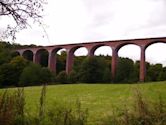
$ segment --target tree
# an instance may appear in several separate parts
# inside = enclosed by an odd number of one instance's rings
[[[61,71],[57,76],[56,78],[57,82],[64,84],[68,83],[68,77],[66,72],[65,71]]]
[[[4,44],[0,43],[0,65],[5,64],[3,63],[8,63],[11,59],[11,54],[10,50],[6,48]]]
[[[38,85],[49,81],[50,76],[50,72],[44,68],[43,70],[42,67],[39,65],[31,63],[30,65],[25,68],[24,69],[20,77],[19,84],[24,86],[25,85]],[[44,70],[44,74],[43,72]]]
[[[4,63],[4,64],[0,66],[0,82],[2,85],[3,86],[17,86],[19,81],[19,78],[24,68],[28,65],[28,61],[23,58],[18,56],[18,57],[13,58],[9,63]]]
[[[40,22],[40,18],[43,16],[41,14],[43,10],[43,5],[46,3],[45,0],[0,0],[0,16],[6,16],[10,17],[14,20],[15,24],[14,26],[9,25],[7,26],[7,30],[5,30],[3,34],[6,34],[0,37],[5,37],[12,36],[13,39],[15,39],[15,33],[19,31],[20,30],[27,28],[28,24],[28,20],[31,19],[34,21]]]
[[[106,63],[105,63],[103,59],[96,57],[90,57],[86,58],[82,64],[80,71],[79,77],[81,82],[92,83],[103,82],[103,78],[104,74],[103,72],[107,69],[105,68],[108,68]]]
[[[71,83],[76,83],[78,81],[78,77],[77,73],[73,70],[68,74],[68,82]]]
[[[116,76],[116,80],[114,81],[119,82],[131,82],[131,78],[132,80],[134,76],[135,77],[134,75],[133,77],[134,73],[133,70],[134,72],[134,63],[131,59],[127,58],[119,58],[117,69]]]
[[[162,64],[156,64],[154,65],[150,65],[147,71],[147,76],[149,79],[149,81],[158,81],[159,75],[161,75],[160,73],[162,72],[162,67],[163,69]],[[162,76],[160,76],[160,77],[161,77]]]
[[[1,86],[15,86],[18,76],[15,74],[15,71],[13,65],[6,63],[0,66],[0,82]]]
[[[160,72],[158,77],[158,81],[162,81],[166,80],[166,67],[163,67],[162,71]]]

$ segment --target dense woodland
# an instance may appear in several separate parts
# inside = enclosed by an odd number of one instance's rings
[[[52,84],[58,84],[63,83],[61,84],[78,83],[133,83],[139,81],[139,61],[135,62],[128,58],[119,58],[117,68],[116,77],[114,81],[111,78],[111,57],[102,55],[93,57],[80,56],[74,58],[74,64],[73,71],[67,75],[65,71],[66,56],[66,52],[62,50],[61,54],[57,54],[57,73],[51,72],[47,67],[47,60],[48,56],[47,52],[42,51],[41,65],[35,64],[28,60],[30,57],[27,56],[26,59],[15,54],[13,50],[18,48],[35,47],[35,45],[26,46],[22,46],[18,44],[12,44],[8,42],[1,42],[0,45],[0,87],[15,86],[27,86],[45,84],[43,83]],[[147,62],[146,63],[146,81],[162,81],[166,80],[166,67],[163,67],[162,64],[157,64],[153,65]]]

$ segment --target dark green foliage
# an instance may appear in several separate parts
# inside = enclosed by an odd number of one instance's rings
[[[156,65],[152,65],[148,68],[147,72],[147,76],[149,79],[149,81],[156,81],[160,80],[161,76],[158,76],[163,74],[161,74],[162,70],[162,64],[154,64]]]
[[[3,63],[8,63],[11,59],[11,53],[8,47],[7,49],[5,45],[6,44],[0,43],[0,65],[5,64]]]
[[[47,68],[46,67],[42,67],[40,75],[42,78],[41,79],[41,83],[48,83],[53,81],[53,77],[54,77],[52,72]]]
[[[56,80],[57,82],[64,83],[75,83],[79,82],[94,83],[104,83],[102,82],[109,83],[112,81],[117,83],[123,82],[127,83],[138,82],[139,80],[139,74],[140,62],[138,61],[134,62],[130,59],[126,58],[119,58],[117,66],[116,77],[115,81],[111,80],[111,61],[112,57],[108,56],[104,56],[102,55],[94,57],[86,58],[86,56],[74,57],[74,63],[73,67],[74,73],[73,71],[67,75],[64,71],[66,67],[66,58],[67,56],[65,51],[62,51],[60,55],[58,54],[56,55],[57,61],[57,73],[56,71],[57,77],[51,72],[46,68],[48,64],[48,52],[44,50],[40,51],[41,56],[40,60],[41,66],[32,66],[33,64],[29,65],[29,61],[26,60],[21,57],[17,56],[17,54],[13,53],[13,49],[19,48],[34,47],[34,45],[26,46],[22,46],[18,44],[11,44],[8,42],[1,42],[0,45],[0,87],[8,86],[33,85],[38,85],[44,83],[48,83]],[[166,80],[166,68],[161,65],[162,64],[157,64],[153,65],[147,62],[146,63],[146,81],[161,81]],[[24,56],[32,61],[33,57],[32,52],[29,52],[29,54],[25,53]]]
[[[0,66],[0,82],[2,86],[16,86],[18,82],[19,77],[21,70],[17,69],[18,68],[13,65],[8,63],[9,64],[4,64]]]
[[[27,85],[40,84],[40,79],[41,79],[40,75],[41,71],[41,67],[39,65],[33,64],[31,64],[25,68],[22,73],[19,81],[19,84],[25,86],[23,85]]]
[[[47,67],[48,65],[48,52],[46,50],[42,50],[40,53],[40,65],[43,67]]]
[[[162,71],[159,73],[158,77],[158,81],[162,80],[160,81],[162,81],[166,80],[166,67],[163,67]]]
[[[52,75],[50,71],[48,69],[44,68],[43,68],[39,65],[31,63],[30,65],[25,68],[24,69],[20,77],[19,83],[21,84],[19,85],[27,85],[25,86],[30,85],[38,85],[44,83],[51,82]]]
[[[69,73],[68,78],[68,82],[71,83],[76,83],[78,81],[78,77],[77,73],[73,70]]]
[[[86,58],[85,56],[76,56],[74,59],[74,63],[73,67],[74,71],[79,72],[81,68],[82,63],[83,63]]]
[[[61,73],[60,72],[65,70],[66,66],[66,57],[67,55],[65,51],[62,51],[60,55],[58,54],[56,55],[57,61],[57,74]]]
[[[137,76],[133,76],[137,74],[134,73],[134,63],[131,59],[125,58],[120,58],[118,61],[117,69],[116,76],[116,80],[114,81],[119,82],[131,82],[131,80],[135,77]]]
[[[106,68],[106,64],[101,58],[93,57],[87,57],[82,64],[80,71],[79,76],[81,82],[92,83],[103,82],[103,71],[105,71],[107,67]]]
[[[103,82],[108,83],[112,82],[111,81],[111,72],[109,68],[106,68],[104,72],[103,73]]]
[[[56,78],[57,82],[64,84],[68,83],[68,77],[66,71],[61,71],[57,76]]]

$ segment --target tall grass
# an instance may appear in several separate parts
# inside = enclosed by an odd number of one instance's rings
[[[159,94],[158,101],[156,102],[151,102],[147,100],[149,99],[144,98],[141,93],[137,88],[135,91],[133,105],[132,109],[131,107],[124,106],[124,108],[119,110],[119,108],[117,111],[117,109],[112,112],[112,115],[110,115],[101,120],[102,121],[101,124],[104,125],[166,125],[166,101],[165,103]]]
[[[82,109],[80,101],[76,101],[75,108],[73,107],[68,107],[63,105],[57,104],[52,106],[52,108],[46,109],[45,105],[46,101],[46,85],[43,85],[43,87],[41,91],[38,108],[38,113],[34,113],[39,115],[34,115],[32,116],[30,112],[26,111],[25,106],[26,105],[24,92],[24,88],[18,88],[14,93],[10,93],[6,90],[3,94],[0,95],[0,125],[87,125],[87,121],[88,113],[87,109]]]
[[[48,108],[46,106],[46,85],[43,85],[42,89],[41,90],[40,98],[38,101],[39,103],[37,112],[34,113],[38,115],[31,115],[29,114],[33,114],[27,110],[26,109],[26,103],[25,99],[24,88],[19,88],[13,93],[7,91],[7,90],[3,92],[0,96],[0,125],[88,125],[87,118],[88,120],[88,111],[87,109],[83,109],[79,100],[76,100],[76,102],[74,106],[68,106],[63,104],[57,103],[56,103]],[[155,102],[148,101],[148,99],[144,98],[141,93],[137,88],[133,97],[133,107],[128,107],[126,103],[123,109],[119,109],[115,108],[112,112],[112,115],[108,115],[103,119],[99,120],[102,121],[97,125],[166,125],[166,102],[164,102],[160,94],[157,101]]]

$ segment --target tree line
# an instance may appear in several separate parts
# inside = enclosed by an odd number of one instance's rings
[[[111,77],[111,62],[112,56],[103,56],[103,55],[91,57],[81,56],[74,58],[74,62],[73,69],[69,74],[66,74],[65,70],[66,56],[66,52],[62,50],[61,54],[57,54],[57,72],[52,72],[46,67],[47,60],[46,56],[49,55],[42,51],[41,65],[33,63],[22,57],[16,55],[12,50],[19,48],[29,47],[28,46],[24,46],[17,44],[11,44],[8,42],[1,42],[0,45],[0,87],[11,86],[22,86],[39,85],[45,83],[61,83],[65,84],[70,83],[122,83],[133,83],[139,81],[139,68],[140,62],[138,61],[134,62],[134,61],[128,58],[119,58],[118,61],[116,76],[114,80]],[[146,61],[146,81],[161,81],[166,80],[166,68],[161,64],[151,64]],[[29,45],[33,47],[36,45]]]

